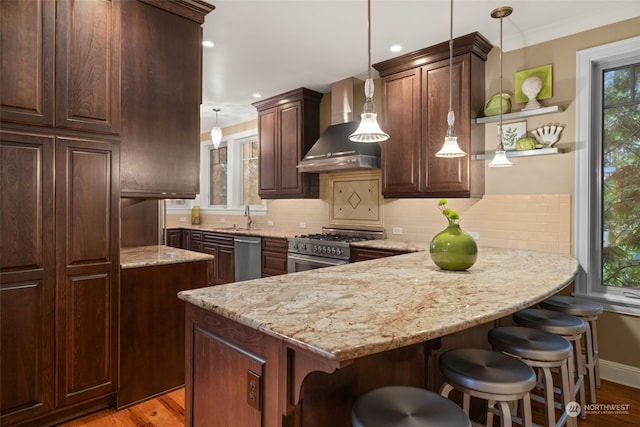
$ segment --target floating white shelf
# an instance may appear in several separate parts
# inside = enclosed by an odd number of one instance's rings
[[[526,157],[543,155],[547,155],[563,153],[567,151],[564,149],[560,149],[556,147],[552,147],[550,148],[546,148],[530,150],[518,151],[506,151],[507,157]],[[482,153],[470,156],[472,160],[490,160],[494,158],[495,152],[488,152],[486,153]]]
[[[551,106],[534,109],[525,111],[521,111],[504,114],[503,113],[502,117],[503,122],[515,120],[533,116],[562,112],[565,110],[560,106],[556,105],[557,106]],[[495,122],[499,122],[501,116],[497,115],[498,116],[483,117],[477,118],[472,120],[472,124],[481,124]]]

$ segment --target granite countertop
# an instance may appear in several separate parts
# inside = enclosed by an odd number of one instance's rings
[[[428,252],[420,252],[213,287],[180,292],[178,297],[192,304],[283,340],[291,345],[306,349],[332,360],[344,361],[425,341],[504,317],[554,294],[572,282],[579,265],[574,258],[567,255],[494,248],[481,248],[476,264],[465,272],[442,271],[432,263]]]
[[[144,246],[121,248],[120,253],[120,265],[122,269],[181,263],[209,260],[214,259],[213,255],[191,251],[181,249],[162,245],[154,245],[152,246]]]

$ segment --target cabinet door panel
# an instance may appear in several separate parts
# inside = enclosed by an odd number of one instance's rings
[[[449,98],[449,61],[441,61],[423,68],[423,85],[426,89],[426,96],[423,97],[424,125],[423,133],[424,141],[423,149],[424,179],[424,191],[431,193],[438,193],[449,194],[457,192],[469,192],[468,167],[469,162],[468,157],[454,158],[439,158],[434,155],[442,146],[447,128],[447,116],[450,105],[442,100]],[[456,118],[455,129],[459,145],[465,152],[469,153],[469,125],[463,121],[465,117],[469,117],[469,86],[464,79],[466,66],[461,57],[454,59],[452,72],[453,88],[453,108]]]
[[[120,125],[120,110],[119,106],[120,94],[120,50],[118,2],[107,0],[88,1],[80,0],[58,0],[56,42],[57,65],[56,88],[57,95],[56,126],[110,133],[118,133]]]
[[[66,302],[66,318],[63,333],[67,340],[65,356],[67,371],[66,377],[60,380],[66,384],[64,391],[66,397],[111,381],[110,372],[111,361],[109,357],[110,326],[111,277],[104,273],[69,277],[65,285],[64,294]]]
[[[58,175],[67,177],[56,182],[56,227],[57,231],[56,248],[58,350],[57,355],[58,382],[57,404],[62,406],[115,392],[117,373],[116,353],[117,349],[117,289],[119,269],[119,223],[118,148],[116,143],[84,140],[74,140],[60,138],[57,143],[56,168]]]
[[[285,194],[289,193],[298,194],[302,192],[301,183],[301,175],[297,170],[297,165],[301,157],[300,153],[302,141],[301,107],[301,103],[297,102],[280,108],[281,156],[280,181],[281,193]]]
[[[197,327],[193,332],[193,354],[199,355],[192,360],[193,377],[199,379],[193,383],[192,399],[194,399],[191,425],[195,427],[224,427],[232,425],[251,427],[263,426],[260,402],[257,402],[256,407],[250,405],[247,400],[249,383],[248,378],[250,372],[255,374],[258,379],[263,377],[266,360],[210,332]],[[262,393],[259,382],[256,378],[257,399]],[[218,384],[226,384],[225,389],[215,386]]]
[[[3,272],[30,269],[43,269],[45,244],[51,244],[46,239],[52,238],[52,190],[52,148],[53,140],[49,138],[3,133],[0,148],[0,200],[2,212],[0,233],[2,240],[0,247],[0,267]],[[44,218],[43,213],[49,216]]]
[[[53,358],[54,338],[52,293],[48,281],[38,280],[6,284],[4,279],[0,289],[0,355],[1,359],[0,370],[2,385],[0,389],[0,410],[2,424],[37,415],[53,408]]]
[[[259,118],[259,192],[261,196],[277,191],[277,178],[279,166],[277,160],[278,155],[276,142],[277,140],[276,129],[277,109],[274,108],[260,113]]]
[[[49,138],[2,131],[0,145],[0,211],[0,318],[0,419],[0,424],[7,425],[36,416],[54,408],[54,298],[55,292],[53,232],[53,139]]]
[[[54,105],[54,47],[55,5],[54,1],[33,0],[35,1],[0,1],[0,57],[1,67],[0,72],[1,114],[2,120],[40,125],[52,125]]]
[[[218,246],[217,276],[217,280],[216,284],[221,284],[230,283],[235,281],[235,251],[233,247]]]
[[[111,223],[111,174],[112,156],[110,152],[97,150],[95,151],[82,148],[71,147],[63,153],[66,157],[68,182],[67,186],[67,217],[66,226],[69,239],[67,243],[67,261],[69,265],[93,262],[110,262],[111,235],[110,231]]]
[[[147,195],[154,197],[193,198],[199,191],[200,139],[200,88],[201,28],[199,24],[150,4],[137,1],[122,1],[121,5],[122,69],[122,92],[127,94],[122,101],[121,182],[123,195],[141,197]]]
[[[386,195],[419,193],[420,189],[420,162],[421,122],[421,92],[420,69],[414,69],[384,78],[382,87],[383,111],[382,118],[384,129],[390,135],[390,139],[381,144],[381,159],[383,174],[383,186],[382,193]]]

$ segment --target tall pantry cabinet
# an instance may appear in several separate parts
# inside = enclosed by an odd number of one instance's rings
[[[0,353],[1,360],[0,421],[3,426],[24,422],[41,423],[41,416],[85,409],[104,401],[116,390],[117,317],[116,309],[119,267],[119,161],[118,134],[120,122],[119,97],[119,3],[110,1],[29,1],[5,1],[1,3],[2,90],[0,157],[1,248],[0,253]]]
[[[144,96],[148,104],[155,105],[150,93],[134,93],[122,90],[123,63],[123,23],[127,18],[125,9],[134,3],[151,9],[147,16],[180,15],[193,25],[198,48],[204,15],[214,7],[198,0],[1,0],[0,5],[0,165],[0,426],[50,425],[114,404],[118,383],[118,326],[121,171],[122,144],[127,141],[127,155],[136,151],[134,133],[145,133],[137,127],[149,125],[141,120],[123,122],[123,106],[130,96]],[[197,120],[199,95],[192,96],[193,110]],[[200,55],[196,53],[193,61],[199,65]],[[160,133],[164,124],[160,122],[155,129]],[[154,72],[149,68],[148,78],[153,80]],[[145,27],[138,26],[143,39]]]

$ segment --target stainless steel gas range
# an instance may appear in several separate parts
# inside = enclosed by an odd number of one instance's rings
[[[296,236],[288,239],[288,272],[290,273],[337,265],[349,263],[351,256],[350,243],[367,240],[380,239],[384,238],[384,231],[380,230],[369,230],[347,229],[323,227],[322,233]]]

